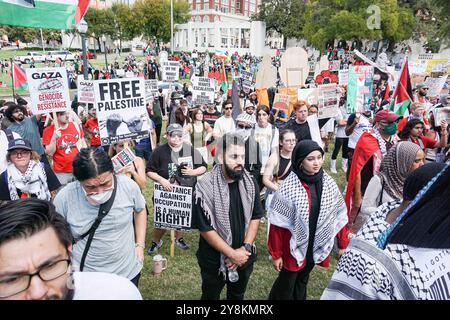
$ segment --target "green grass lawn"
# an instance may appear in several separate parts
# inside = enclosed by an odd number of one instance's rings
[[[198,248],[199,232],[194,231],[186,233],[184,237],[191,247],[188,251],[183,251],[175,246],[175,257],[170,257],[170,232],[163,237],[164,245],[157,253],[168,259],[168,267],[158,279],[151,274],[152,266],[152,256],[146,256],[139,287],[144,299],[182,300],[191,299],[199,299],[201,295],[201,277],[195,254]],[[273,268],[269,256],[266,243],[267,237],[267,222],[261,223],[256,242],[258,249],[258,260],[254,265],[254,269],[249,282],[246,294],[246,299],[267,299],[271,288],[277,276],[277,272]],[[315,267],[310,277],[308,289],[308,299],[319,299],[334,271],[336,263],[336,257],[333,253],[330,268]],[[153,228],[153,208],[151,200],[153,184],[149,179],[145,195],[150,212],[147,236],[147,247],[151,244],[151,236]],[[339,170],[337,175],[332,175],[342,191],[345,185],[345,174]],[[332,145],[330,147],[330,152],[326,153],[325,168],[329,173]],[[222,293],[222,298],[225,299],[225,288]],[[338,157],[338,166],[340,169],[340,157]]]

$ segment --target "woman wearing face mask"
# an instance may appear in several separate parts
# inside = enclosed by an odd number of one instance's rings
[[[268,210],[269,221],[271,224],[269,233],[268,246],[275,270],[280,272],[270,292],[269,299],[280,300],[305,300],[309,275],[316,264],[325,267],[329,266],[330,256],[334,243],[334,238],[338,236],[338,244],[341,254],[348,244],[348,239],[345,227],[348,221],[347,212],[344,201],[336,183],[323,169],[323,151],[316,142],[309,140],[303,140],[298,143],[292,154],[292,171],[275,193]]]
[[[76,269],[93,272],[105,272],[112,273],[125,277],[138,286],[141,270],[143,265],[147,219],[145,207],[145,200],[138,185],[126,176],[114,174],[112,162],[108,155],[100,148],[85,148],[80,151],[73,161],[73,171],[76,181],[68,184],[56,197],[54,202],[57,212],[64,216],[70,226],[73,235],[76,242],[73,246],[73,264]],[[96,219],[104,212],[99,210],[108,206],[111,206],[93,233],[91,229]]]
[[[34,151],[32,151],[30,141],[23,139],[16,139],[9,142],[6,158],[8,163],[6,170],[0,175],[0,201],[17,200],[23,198],[35,198],[50,201],[57,189],[62,186],[48,164],[40,163],[40,156]]]
[[[358,215],[355,224],[355,231],[363,225],[377,209],[381,205],[387,202],[395,200],[402,200],[403,185],[406,178],[410,173],[423,165],[424,161],[425,155],[418,145],[407,141],[403,141],[393,146],[382,160],[380,167],[380,172],[371,179],[366,190],[361,207],[361,214]]]

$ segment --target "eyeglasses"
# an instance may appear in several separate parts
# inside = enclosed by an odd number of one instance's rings
[[[43,281],[51,281],[56,279],[60,277],[66,273],[71,263],[70,259],[61,259],[42,267],[36,272],[32,274],[20,274],[8,276],[0,278],[0,298],[6,298],[15,295],[24,291],[28,289],[30,285],[32,277],[37,276]]]
[[[223,109],[225,110],[232,110],[232,107],[227,107],[225,108]]]
[[[238,128],[245,129],[251,129],[251,126],[247,126],[243,124],[238,124],[238,126],[237,124]]]
[[[14,150],[16,151],[11,151],[10,154],[11,156],[16,157],[21,156],[21,157],[31,154],[31,151],[27,150]]]

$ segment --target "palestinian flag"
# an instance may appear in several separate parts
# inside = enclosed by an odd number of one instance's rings
[[[0,0],[0,25],[7,25],[27,27],[65,30],[70,29],[75,26],[80,22],[87,10],[89,5],[89,0]]]
[[[224,65],[223,61],[222,63],[222,70],[220,76],[221,85],[220,88],[224,94],[226,94],[228,93],[228,89],[227,76]]]
[[[413,98],[411,81],[408,68],[408,61],[406,57],[399,80],[394,92],[392,100],[390,107],[390,110],[394,111],[398,116],[404,116],[406,111],[409,110],[409,105],[413,102],[412,98]]]
[[[13,81],[13,85],[16,90],[18,88],[24,90],[28,90],[28,88],[27,77],[25,71],[15,63],[13,61],[13,75],[12,73]]]

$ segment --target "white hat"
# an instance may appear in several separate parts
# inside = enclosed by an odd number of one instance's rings
[[[240,114],[239,114],[236,119],[236,122],[241,122],[250,123],[248,124],[254,125],[256,123],[255,118],[254,116],[249,114],[245,112]]]

